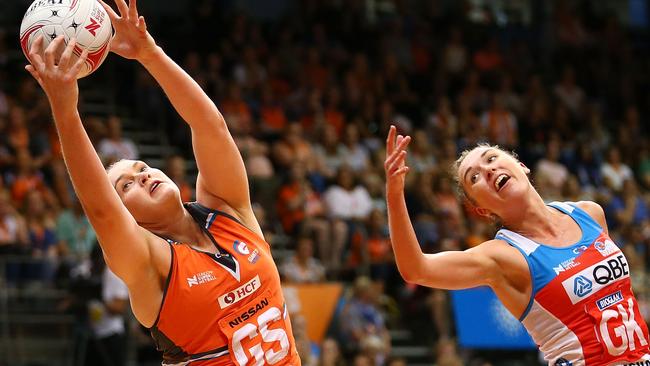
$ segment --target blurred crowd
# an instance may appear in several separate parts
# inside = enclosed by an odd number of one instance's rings
[[[634,288],[646,320],[650,320],[647,267],[650,263],[650,210],[649,77],[648,32],[624,26],[614,12],[598,12],[591,1],[530,2],[532,20],[513,18],[503,25],[495,11],[471,6],[472,2],[420,1],[384,1],[371,12],[364,1],[294,1],[283,17],[262,21],[214,1],[199,0],[169,28],[170,18],[147,20],[156,39],[204,89],[220,108],[244,157],[257,217],[272,246],[290,250],[277,263],[285,283],[342,282],[349,288],[327,338],[320,346],[298,338],[304,365],[406,365],[405,360],[391,357],[390,329],[407,327],[430,346],[437,365],[489,364],[457,349],[447,293],[405,284],[396,270],[388,235],[383,173],[384,141],[390,123],[413,138],[408,159],[407,206],[422,249],[428,253],[469,248],[493,237],[495,225],[476,216],[457,196],[451,164],[463,150],[485,140],[516,152],[531,171],[530,179],[546,201],[596,200],[604,208],[613,240],[624,249],[632,269]],[[36,83],[17,69],[25,61],[0,56],[0,256],[28,256],[33,260],[6,265],[6,286],[72,286],[74,279],[93,277],[92,254],[97,241],[67,178],[48,106]],[[85,127],[106,164],[122,158],[138,158],[138,146],[122,135],[122,118],[136,119],[143,130],[161,128],[180,154],[166,157],[164,171],[180,186],[184,200],[193,200],[193,171],[184,165],[192,156],[190,135],[150,76],[141,68],[119,62],[112,71],[121,75],[112,92],[127,112],[84,116]],[[13,33],[0,30],[0,50],[18,48]],[[102,307],[121,315],[123,308],[108,305],[113,297],[104,296]]]

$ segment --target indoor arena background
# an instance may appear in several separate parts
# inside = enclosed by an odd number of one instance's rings
[[[396,270],[388,237],[384,196],[383,145],[390,122],[412,137],[406,200],[420,243],[426,252],[465,249],[492,237],[496,227],[470,214],[456,197],[453,179],[448,170],[460,151],[484,140],[515,150],[532,172],[531,177],[545,200],[594,200],[604,207],[612,238],[623,248],[633,270],[636,295],[647,322],[650,318],[647,268],[650,263],[650,123],[648,1],[440,0],[256,0],[139,0],[139,6],[155,39],[211,96],[224,115],[245,159],[256,214],[272,246],[283,280],[303,365],[540,365],[537,351],[513,318],[483,289],[452,293],[405,284]],[[110,312],[124,327],[113,327],[128,365],[158,365],[161,359],[146,331],[134,321],[125,299],[107,304],[101,296],[103,261],[92,230],[75,199],[62,162],[47,100],[39,87],[23,68],[26,62],[18,44],[19,21],[31,0],[0,1],[0,365],[103,365],[104,316]],[[111,54],[98,72],[82,80],[80,110],[88,133],[106,164],[120,158],[138,158],[164,170],[181,188],[185,199],[192,200],[195,171],[188,130],[144,68]]]

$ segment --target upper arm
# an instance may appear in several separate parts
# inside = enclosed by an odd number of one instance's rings
[[[199,172],[196,184],[196,191],[197,201],[209,207],[215,207],[212,197],[217,198],[225,202],[242,216],[251,210],[248,180],[243,159],[220,113],[216,112],[219,117],[200,126],[192,126],[192,139],[194,152]]]
[[[588,214],[600,225],[608,236],[608,229],[604,211],[602,207],[597,203],[590,201],[581,201],[576,203],[577,206]]]
[[[115,210],[109,215],[103,215],[86,211],[90,222],[95,230],[97,237],[103,251],[106,262],[111,270],[128,285],[138,280],[146,272],[159,269],[154,260],[164,255],[164,248],[160,243],[161,239],[139,226],[127,210],[122,205],[121,209]]]
[[[424,259],[417,277],[414,282],[426,286],[445,289],[463,289],[481,286],[497,287],[504,277],[502,267],[494,254],[495,250],[503,250],[494,244],[497,240],[493,240],[464,251],[449,251],[432,254],[424,254]]]

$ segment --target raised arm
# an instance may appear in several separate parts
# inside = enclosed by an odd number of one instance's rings
[[[222,116],[213,102],[193,79],[158,47],[147,30],[144,18],[138,14],[135,0],[130,0],[128,6],[125,0],[116,0],[120,15],[107,5],[103,4],[109,15],[116,30],[116,34],[111,46],[112,51],[123,57],[139,61],[158,82],[176,110],[192,129],[193,148],[199,171],[197,182],[197,198],[199,202],[209,205],[214,204],[216,198],[224,201],[241,216],[247,217],[252,215],[247,177],[243,160]]]
[[[65,48],[63,36],[59,36],[43,52],[43,40],[39,37],[32,46],[29,54],[31,64],[25,67],[41,86],[46,93],[51,106],[62,149],[63,156],[76,193],[97,235],[110,268],[128,284],[142,275],[142,268],[150,268],[150,240],[153,235],[140,228],[124,206],[110,183],[102,164],[84,129],[77,109],[78,97],[78,88],[76,76],[87,55],[87,51],[75,62],[72,57],[75,41],[71,40]],[[65,49],[57,65],[55,61],[55,55],[63,46]]]
[[[404,194],[404,179],[410,168],[405,163],[406,149],[410,141],[410,137],[397,136],[395,127],[391,126],[386,145],[386,159],[384,164],[386,175],[386,190],[390,236],[399,272],[406,281],[430,287],[446,289],[456,289],[469,288],[483,285],[498,286],[501,277],[498,263],[486,252],[487,246],[481,246],[465,251],[451,251],[434,254],[423,254],[417,239],[407,211]]]

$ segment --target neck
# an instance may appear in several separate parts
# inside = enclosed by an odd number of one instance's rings
[[[187,243],[199,248],[205,247],[209,245],[211,248],[211,243],[208,243],[204,233],[194,220],[187,210],[182,209],[175,215],[168,216],[167,220],[159,223],[155,226],[147,225],[145,227],[156,235],[173,240],[180,243]]]
[[[518,208],[514,213],[501,216],[504,226],[513,231],[528,237],[535,237],[544,236],[549,234],[556,235],[558,230],[554,217],[556,213],[546,205],[541,197],[537,192],[533,190],[533,194],[528,195],[524,202],[513,205]]]

